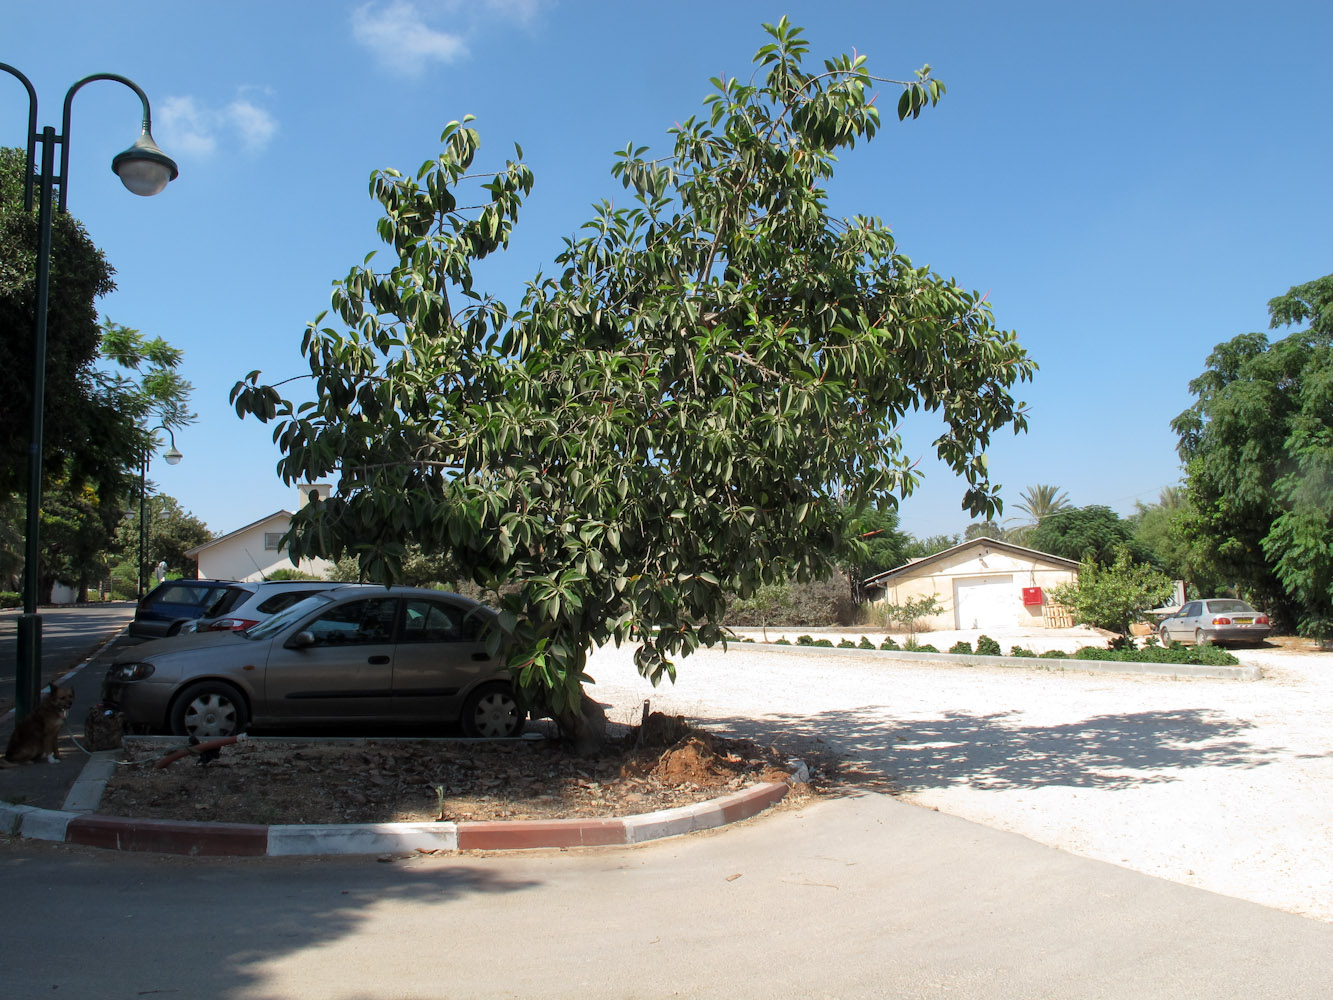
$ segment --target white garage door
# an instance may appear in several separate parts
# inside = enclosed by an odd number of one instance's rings
[[[958,629],[980,629],[1010,626],[1016,624],[1015,603],[1016,599],[1012,574],[966,578],[954,581],[954,594]]]

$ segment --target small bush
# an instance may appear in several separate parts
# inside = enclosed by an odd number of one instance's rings
[[[1140,649],[1116,649],[1092,647],[1081,647],[1074,655],[1077,659],[1101,661],[1206,665],[1236,665],[1239,661],[1227,651],[1215,646],[1201,646],[1185,647],[1174,641],[1170,647],[1151,646]]]
[[[828,639],[821,639],[813,641],[812,645],[818,647],[823,647],[832,648],[834,645],[832,641]]]
[[[1239,661],[1233,655],[1220,647],[1209,645],[1195,648],[1191,651],[1196,654],[1196,661],[1201,665],[1236,665]]]
[[[998,642],[992,638],[983,634],[977,638],[976,651],[978,655],[998,656],[1002,655],[1002,650]]]
[[[789,645],[793,644],[789,640],[784,637],[777,640],[772,644]]]
[[[849,639],[845,638],[837,643],[837,648],[845,648],[852,649],[857,648],[857,644]]]
[[[799,635],[796,641],[796,645],[803,646],[811,646],[815,644],[815,641],[811,635]]]
[[[876,648],[872,641],[863,635],[861,638],[856,648],[872,650]]]
[[[915,650],[916,652],[931,653],[938,653],[939,651],[936,647],[930,644],[925,644],[918,646]]]
[[[1068,658],[1069,654],[1063,650],[1057,649],[1053,649],[1040,654],[1040,658],[1059,659],[1063,659]]]
[[[11,608],[20,607],[22,603],[21,595],[17,592],[0,591],[0,608]]]
[[[270,581],[321,581],[323,577],[315,575],[293,568],[280,568],[268,574],[266,579]]]
[[[1031,658],[1037,656],[1032,650],[1018,646],[1012,646],[1008,655],[1011,657],[1024,657]]]
[[[959,640],[947,651],[954,654],[972,654],[973,650],[970,642]]]
[[[889,651],[897,651],[901,649],[900,645],[891,637],[886,637],[886,639],[880,644],[879,649]]]

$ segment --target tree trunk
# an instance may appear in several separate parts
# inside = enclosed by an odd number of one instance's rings
[[[606,738],[606,723],[605,706],[593,699],[584,691],[581,695],[581,703],[578,711],[568,710],[554,716],[563,738],[569,744],[581,755],[590,756],[600,751],[605,744]]]

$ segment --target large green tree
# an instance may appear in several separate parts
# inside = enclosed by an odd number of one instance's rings
[[[113,289],[112,269],[76,218],[58,211],[52,221],[51,282],[49,295],[43,433],[42,563],[38,589],[45,593],[55,578],[82,587],[104,570],[103,554],[137,483],[139,463],[153,443],[146,429],[156,423],[178,428],[194,419],[187,406],[191,386],[177,373],[182,353],[159,338],[147,339],[137,331],[109,321],[99,323],[95,300]],[[0,509],[23,510],[31,429],[33,324],[36,281],[37,219],[23,204],[24,150],[0,148],[0,330],[0,419],[10,431],[0,443]],[[22,568],[23,525],[7,516],[7,528],[0,532],[0,575],[15,578]]]
[[[214,536],[205,523],[182,507],[175,498],[160,493],[147,498],[145,509],[148,530],[145,539],[144,563],[149,569],[165,561],[167,577],[197,576],[197,561],[185,554],[188,550],[211,540]],[[117,526],[113,549],[128,570],[117,574],[132,581],[137,590],[140,535],[139,505],[134,503]]]
[[[1272,328],[1308,322],[1309,326],[1272,343],[1264,333],[1245,333],[1217,346],[1207,360],[1207,369],[1189,385],[1197,401],[1173,421],[1187,475],[1187,489],[1193,512],[1185,526],[1191,538],[1205,548],[1220,571],[1289,624],[1304,621],[1316,631],[1333,621],[1333,274],[1295,287],[1268,302]]]
[[[89,379],[101,339],[95,302],[114,288],[113,270],[78,220],[58,211],[53,219],[47,341],[43,449],[44,473],[81,479],[91,436],[98,437],[117,416],[100,405]],[[33,354],[33,322],[36,294],[37,212],[23,209],[23,183],[26,155],[22,149],[0,148],[0,331],[0,425],[8,430],[0,440],[0,496],[24,489],[31,424]]]
[[[1135,503],[1135,512],[1130,519],[1135,544],[1150,562],[1170,578],[1185,581],[1187,597],[1207,597],[1224,591],[1231,584],[1219,572],[1208,548],[1192,536],[1188,528],[1189,522],[1195,515],[1187,491],[1175,486],[1163,488],[1154,504]]]
[[[907,535],[900,530],[900,519],[896,507],[886,505],[878,507],[868,507],[855,514],[849,513],[844,536],[845,545],[840,560],[840,568],[847,577],[850,585],[850,598],[853,605],[859,605],[865,601],[864,580],[871,576],[897,568],[907,561],[906,551],[909,540]]]
[[[1114,560],[1119,549],[1126,546],[1133,547],[1132,526],[1109,508],[1102,505],[1090,505],[1085,507],[1068,507],[1048,514],[1031,531],[1024,544],[1034,549],[1074,560],[1089,559],[1101,565],[1108,565]],[[1136,550],[1133,555],[1140,558],[1142,554]]]
[[[766,584],[819,577],[835,562],[849,508],[890,505],[918,481],[897,430],[906,412],[920,407],[943,417],[936,453],[967,482],[963,506],[988,517],[1000,508],[982,454],[994,431],[1027,423],[1010,390],[1034,368],[1012,334],[997,329],[982,297],[909,262],[879,219],[830,217],[825,189],[838,153],[874,137],[881,125],[873,78],[862,56],[839,56],[807,70],[804,36],[784,20],[768,27],[755,82],[715,79],[703,113],[672,128],[673,148],[658,158],[633,143],[617,154],[612,174],[632,193],[629,206],[603,202],[578,236],[567,240],[552,274],[535,277],[516,313],[474,288],[472,263],[504,247],[533,175],[515,160],[485,181],[480,202],[462,195],[481,140],[466,121],[445,128],[442,153],[411,177],[390,169],[373,174],[370,190],[385,210],[378,231],[393,253],[386,269],[357,265],[336,285],[332,304],[345,329],[314,322],[302,343],[313,381],[310,402],[287,400],[253,373],[233,390],[237,411],[273,421],[285,481],[338,480],[334,495],[297,512],[289,538],[293,555],[357,556],[372,579],[394,579],[408,542],[451,552],[483,586],[508,583],[499,620],[519,685],[547,704],[571,736],[590,733],[582,691],[586,656],[596,642],[637,640],[636,664],[654,682],[674,674],[673,657],[722,639],[726,595],[747,597]],[[915,117],[944,93],[927,67],[899,86],[898,117]]]

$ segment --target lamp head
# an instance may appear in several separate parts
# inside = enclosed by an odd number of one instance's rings
[[[112,162],[112,169],[121,179],[124,186],[134,194],[142,196],[152,196],[164,189],[170,181],[176,179],[179,173],[176,163],[156,146],[149,131],[145,130],[130,148],[116,155]]]
[[[179,463],[184,456],[173,444],[167,451],[163,453],[163,457],[169,465],[174,465]]]

